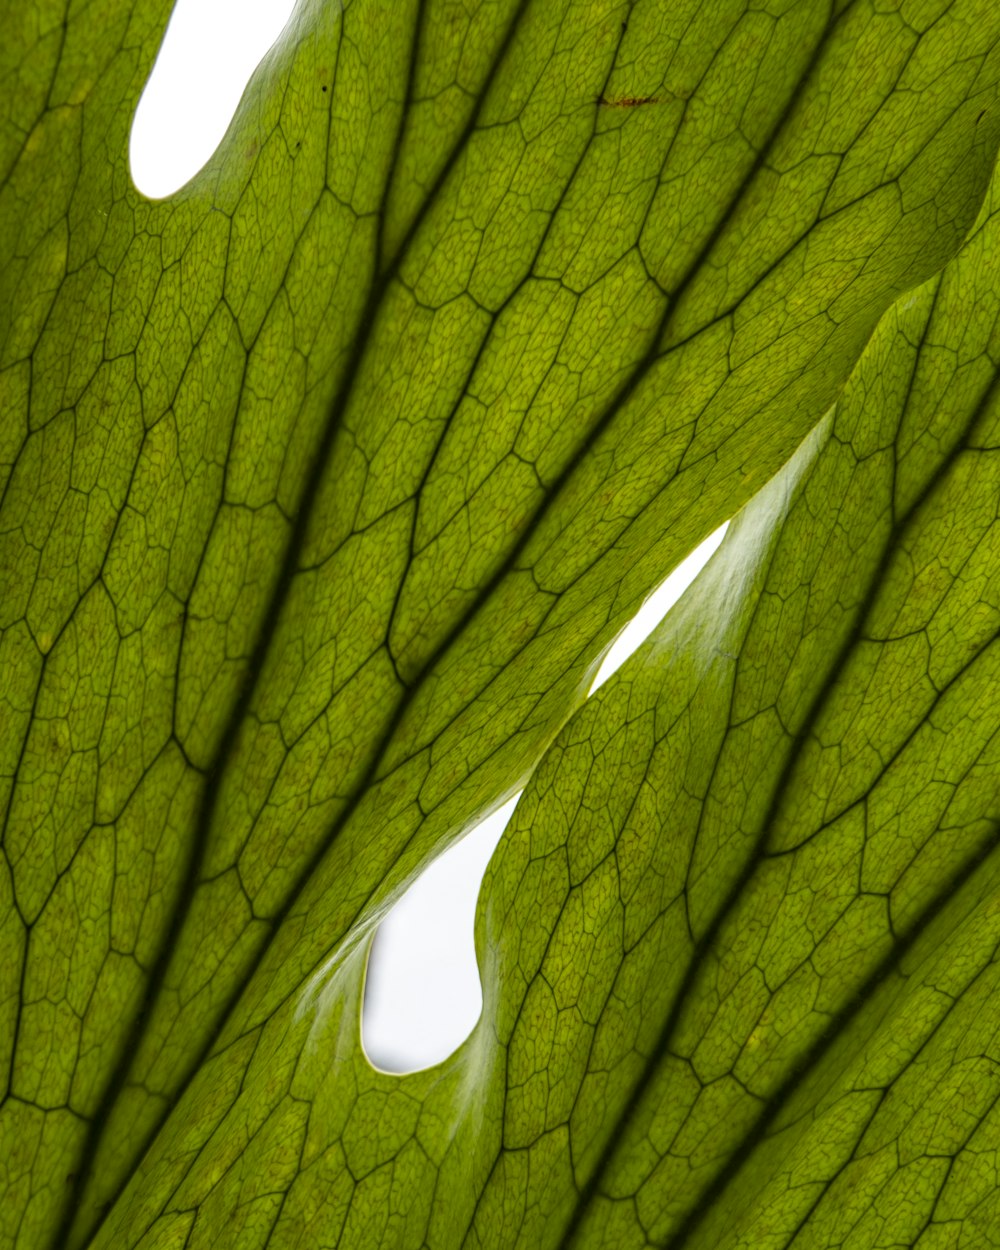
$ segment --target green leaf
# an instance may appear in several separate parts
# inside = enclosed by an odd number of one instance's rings
[[[108,1],[67,11],[48,1],[5,12],[0,379],[4,861],[0,874],[6,1097],[0,1116],[5,1238],[12,1246],[202,1246],[643,1245],[724,1236],[751,1220],[814,1221],[848,1218],[831,1178],[862,1140],[841,1087],[890,1010],[906,1013],[931,927],[958,928],[993,828],[975,746],[988,728],[990,474],[987,413],[994,292],[988,215],[946,277],[885,320],[835,413],[823,420],[884,309],[952,257],[975,220],[996,152],[999,15],[987,1],[922,5],[503,3],[472,12],[438,3],[306,5],[258,73],[216,158],[175,198],[150,204],[130,187],[125,158],[129,122],[166,17],[166,5]],[[364,966],[373,926],[423,864],[536,771],[486,886],[485,1015],[469,1044],[441,1068],[399,1079],[369,1067],[358,1034]],[[612,637],[677,560],[790,460],[734,527],[710,574],[644,653],[567,724]],[[826,1115],[822,1153],[791,1140]],[[857,1204],[877,1181],[867,1163],[850,1172]],[[905,1077],[917,1047],[905,1030],[895,1061]]]

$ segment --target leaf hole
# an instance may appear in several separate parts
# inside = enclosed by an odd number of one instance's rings
[[[641,645],[695,578],[721,544],[729,524],[727,520],[698,545],[646,599],[637,613],[619,634],[601,663],[589,693],[593,695]]]
[[[361,1025],[362,1045],[371,1063],[381,1070],[402,1075],[431,1067],[447,1059],[468,1037],[481,1015],[483,997],[474,944],[475,915],[482,878],[516,804],[516,796],[432,863],[412,884],[377,930],[369,960]],[[608,651],[591,688],[591,695],[639,647],[721,544],[728,521],[701,543],[651,594]]]
[[[421,1070],[446,1060],[467,1038],[479,1019],[483,1000],[474,942],[475,913],[482,877],[520,796],[515,796],[429,865],[413,883],[378,928],[369,960],[361,1024],[362,1044],[370,1063],[384,1071],[400,1074]]]
[[[152,72],[137,107],[130,136],[129,159],[132,178],[138,190],[149,198],[164,198],[191,180],[212,156],[226,132],[253,71],[279,37],[294,7],[295,0],[177,0]]]

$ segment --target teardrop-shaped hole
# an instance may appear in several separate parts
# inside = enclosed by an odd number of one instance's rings
[[[383,920],[375,937],[369,961],[362,1020],[362,1044],[371,1063],[381,1070],[402,1074],[433,1066],[450,1056],[470,1034],[480,1016],[483,998],[474,945],[475,912],[482,878],[517,801],[516,795],[428,866]]]
[[[432,863],[414,882],[379,927],[369,961],[362,1021],[362,1045],[374,1067],[402,1075],[430,1067],[448,1058],[469,1036],[481,1013],[483,997],[474,947],[474,915],[483,876],[516,802],[514,798]],[[591,688],[591,694],[637,649],[695,577],[721,543],[729,522],[719,527],[675,569],[649,597],[609,650]]]

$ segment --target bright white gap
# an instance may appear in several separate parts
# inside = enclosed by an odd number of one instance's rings
[[[450,1055],[474,1028],[482,1008],[482,991],[474,948],[475,914],[481,880],[519,796],[515,796],[425,869],[379,926],[368,965],[362,1027],[364,1050],[373,1064],[386,1071],[409,1072],[432,1066]]]
[[[636,614],[615,641],[602,662],[590,690],[590,696],[636,651],[692,582],[722,542],[729,524],[728,520],[698,545],[649,596]]]
[[[130,139],[129,158],[133,181],[141,193],[151,198],[167,197],[190,180],[211,157],[227,129],[252,72],[277,39],[294,8],[295,0],[177,0],[151,75],[137,108]]]
[[[363,1046],[370,1060],[381,1069],[398,1073],[413,1072],[442,1062],[466,1039],[480,1017],[482,990],[475,954],[474,921],[481,880],[516,802],[514,798],[431,864],[410,887],[379,927],[369,961],[362,1024]],[[691,553],[648,598],[608,652],[591,687],[591,695],[637,649],[695,577],[722,541],[728,521]]]

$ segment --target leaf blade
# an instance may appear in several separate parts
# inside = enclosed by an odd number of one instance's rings
[[[990,13],[971,4],[917,36],[896,23],[891,94],[865,67],[888,17],[794,6],[779,20],[721,5],[719,26],[639,5],[622,32],[618,10],[521,6],[479,16],[474,108],[449,107],[425,200],[415,159],[424,51],[447,45],[420,32],[453,19],[443,8],[349,6],[342,15],[309,6],[257,79],[217,161],[175,201],[151,206],[129,191],[124,154],[129,111],[164,13],[121,3],[98,32],[75,13],[50,69],[53,112],[40,117],[4,188],[3,225],[11,306],[26,308],[4,342],[15,435],[4,503],[5,652],[18,658],[18,710],[9,744],[6,886],[22,953],[9,1000],[21,998],[6,1141],[32,1144],[35,1179],[15,1186],[25,1245],[53,1226],[52,1177],[69,1174],[76,1240],[99,1218],[220,1032],[222,1048],[277,1010],[339,940],[353,941],[427,855],[518,784],[578,700],[602,648],[659,574],[788,456],[834,394],[882,306],[955,250],[983,187],[995,140],[971,121],[979,94],[991,98]],[[597,91],[649,73],[672,38],[667,109],[600,111]],[[868,125],[838,114],[817,130],[815,113],[846,64],[855,68]],[[822,162],[811,200],[793,171],[818,140],[852,154],[843,173]],[[514,347],[526,312],[536,390],[507,399],[522,363]],[[720,182],[705,212],[677,192],[713,170]],[[919,90],[919,123],[908,133],[896,113]],[[44,175],[63,161],[69,174],[53,200]],[[79,911],[76,897],[104,898],[92,917]],[[79,551],[77,578],[66,578],[67,551]],[[252,970],[254,990],[232,1014]],[[626,195],[600,193],[621,176]],[[23,364],[34,343],[30,394]]]

